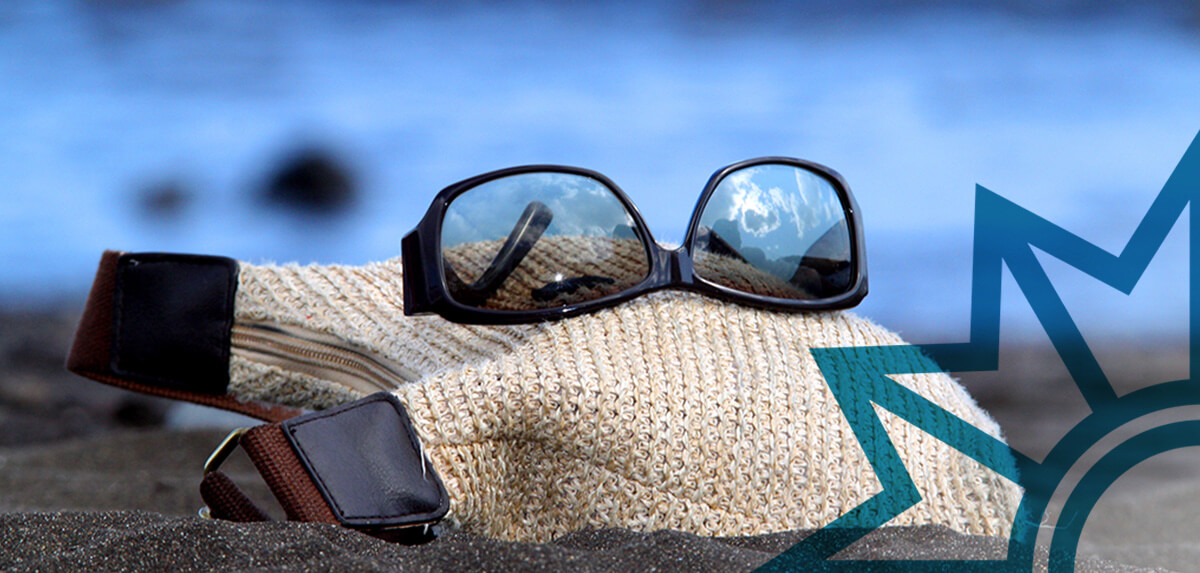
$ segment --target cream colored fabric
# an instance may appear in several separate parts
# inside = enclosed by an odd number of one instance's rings
[[[815,347],[902,344],[899,337],[852,313],[778,313],[721,302],[696,294],[665,290],[598,312],[548,324],[497,327],[455,325],[439,317],[403,317],[400,262],[396,260],[360,267],[241,266],[236,304],[237,320],[274,321],[328,332],[419,371],[423,378],[394,391],[407,406],[429,456],[443,478],[452,498],[451,519],[465,530],[506,539],[541,541],[581,528],[626,527],[647,531],[668,528],[704,535],[740,535],[823,526],[879,491],[880,486],[808,350]],[[1019,500],[1019,488],[914,427],[880,410],[886,427],[924,499],[890,525],[939,523],[968,534],[1006,535]],[[238,396],[322,408],[356,395],[330,382],[234,363],[230,392]],[[1000,428],[946,374],[898,376],[898,381],[994,436]]]

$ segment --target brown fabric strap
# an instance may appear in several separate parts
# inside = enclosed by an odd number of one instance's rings
[[[289,520],[296,521],[326,523],[339,523],[332,511],[288,441],[279,423],[256,427],[246,433],[242,440],[242,447],[282,506]]]
[[[270,520],[269,515],[248,498],[227,475],[219,471],[214,471],[205,474],[200,486],[201,497],[205,500],[211,518],[239,522],[261,522]]]
[[[290,521],[325,523],[339,523],[323,497],[287,440],[279,423],[254,427],[241,437],[240,444],[284,510]],[[212,517],[234,521],[263,521],[271,519],[259,508],[221,471],[207,472],[201,484],[201,495],[208,507]]]

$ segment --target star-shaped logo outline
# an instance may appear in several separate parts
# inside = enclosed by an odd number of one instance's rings
[[[1160,383],[1118,397],[1035,255],[1034,247],[1129,295],[1189,203],[1189,355],[1200,345],[1200,293],[1196,292],[1200,238],[1196,232],[1200,209],[1193,202],[1200,193],[1200,137],[1198,133],[1120,254],[1115,255],[978,185],[976,191],[970,341],[946,344],[821,348],[811,351],[882,486],[882,490],[763,566],[760,571],[1031,571],[1037,534],[1051,496],[1074,464],[1093,445],[1131,421],[1166,409],[1200,404],[1200,361],[1190,360],[1189,379]],[[922,498],[875,411],[876,404],[1025,488],[1012,528],[1007,556],[1004,560],[876,561],[830,560],[835,554],[919,502]],[[1041,462],[1037,462],[888,377],[895,374],[997,370],[999,360],[1001,279],[1003,266],[1007,266],[1092,411],[1055,445]],[[1111,449],[1089,468],[1067,497],[1051,540],[1048,565],[1051,572],[1073,570],[1077,546],[1086,518],[1105,490],[1134,465],[1164,452],[1200,444],[1200,419],[1169,422],[1144,431]]]

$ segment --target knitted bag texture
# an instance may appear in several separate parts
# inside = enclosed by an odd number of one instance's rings
[[[551,323],[505,326],[458,325],[436,316],[404,317],[400,260],[360,266],[241,266],[235,312],[238,321],[265,321],[323,332],[404,366],[415,380],[392,390],[404,404],[451,496],[451,522],[467,531],[509,540],[546,541],[564,533],[587,528],[671,529],[711,536],[756,534],[825,525],[880,491],[880,484],[809,351],[818,347],[904,344],[898,336],[850,312],[784,313],[744,307],[681,291],[660,291],[606,310]],[[1007,535],[1020,498],[1019,487],[906,422],[877,408],[923,499],[888,525],[942,524],[969,534]],[[255,361],[234,351],[229,392],[234,396],[315,409],[331,407],[363,396],[344,385]],[[1000,437],[1000,427],[946,374],[896,376],[900,383],[989,434]]]

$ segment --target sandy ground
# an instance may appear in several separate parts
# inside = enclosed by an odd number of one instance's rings
[[[225,430],[164,427],[165,422],[195,419],[164,402],[97,385],[66,373],[60,368],[76,317],[64,315],[0,316],[0,532],[0,568],[19,570],[111,570],[134,569],[177,570],[393,570],[399,568],[423,570],[748,570],[769,560],[808,533],[799,531],[744,538],[707,539],[669,530],[647,534],[620,530],[579,532],[547,544],[508,543],[450,531],[429,545],[413,547],[389,544],[337,527],[289,523],[235,524],[202,520],[194,515],[201,503],[196,489],[204,460]],[[1200,452],[1182,449],[1138,466],[1107,492],[1085,526],[1079,571],[1199,570],[1200,551]],[[1015,448],[1037,459],[1088,411],[1054,352],[1045,345],[1007,349],[999,372],[962,375],[965,386],[996,416]],[[937,527],[884,529],[854,545],[842,557],[878,559],[995,558],[1004,554],[1003,540],[958,535]],[[1187,352],[1183,346],[1157,345],[1154,353],[1125,345],[1100,359],[1121,393],[1148,384],[1187,377]],[[249,469],[234,462],[230,471],[243,483],[251,481]]]
[[[1200,448],[1185,448],[1156,456],[1136,466],[1108,489],[1086,521],[1079,547],[1080,553],[1127,563],[1179,571],[1200,571]],[[1049,342],[1002,347],[1000,371],[958,374],[964,385],[1001,425],[1012,448],[1040,461],[1074,425],[1090,413],[1090,409]],[[1155,384],[1188,378],[1189,359],[1186,341],[1123,343],[1112,341],[1093,344],[1097,358],[1118,396]],[[1178,412],[1189,419],[1200,419],[1200,407]],[[1062,503],[1057,494],[1050,505],[1053,513]]]

